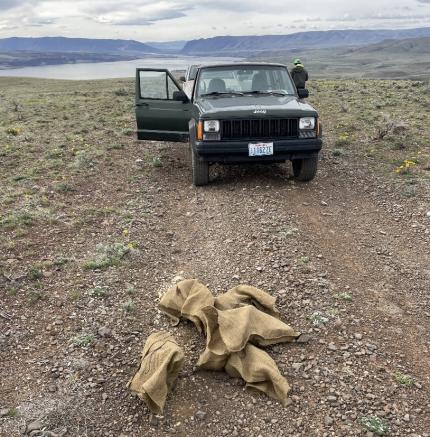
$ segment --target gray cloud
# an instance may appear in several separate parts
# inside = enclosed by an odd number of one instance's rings
[[[25,1],[11,0],[1,0],[0,3],[0,10],[6,10],[10,9],[15,8],[21,5]]]
[[[325,30],[333,28],[344,28],[430,26],[430,0],[361,0],[357,3],[346,0],[308,0],[297,7],[297,0],[183,0],[0,0],[0,8],[2,15],[0,22],[0,36],[9,35],[12,26],[20,26],[13,31],[18,35],[55,35],[62,34],[70,36],[131,38],[145,41],[200,38],[223,34],[238,35],[242,34],[283,33],[299,30]]]

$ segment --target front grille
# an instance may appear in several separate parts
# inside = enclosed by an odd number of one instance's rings
[[[254,139],[277,139],[298,138],[298,119],[240,119],[238,120],[223,120],[221,123],[221,140],[227,140]]]

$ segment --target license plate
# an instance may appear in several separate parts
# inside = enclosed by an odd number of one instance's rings
[[[273,155],[273,142],[271,143],[252,143],[248,144],[249,156],[262,156]]]

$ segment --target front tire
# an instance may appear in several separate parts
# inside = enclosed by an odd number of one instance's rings
[[[209,165],[207,161],[201,160],[191,144],[190,145],[191,156],[192,170],[192,174],[193,184],[196,186],[200,186],[207,185],[209,181]]]
[[[298,159],[292,160],[293,173],[295,178],[299,181],[306,182],[312,180],[315,176],[317,171],[318,163],[318,157],[313,157],[309,158]]]

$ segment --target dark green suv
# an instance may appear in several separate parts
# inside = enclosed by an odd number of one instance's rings
[[[209,165],[215,163],[268,162],[284,162],[291,159],[295,178],[302,181],[308,181],[314,178],[317,170],[318,154],[322,146],[320,122],[316,110],[301,99],[308,96],[307,90],[295,88],[286,66],[278,64],[259,63],[239,64],[199,66],[192,90],[186,94],[168,70],[139,68],[136,73],[136,104],[137,136],[139,140],[189,141],[190,146],[194,185],[206,185],[209,180]]]

